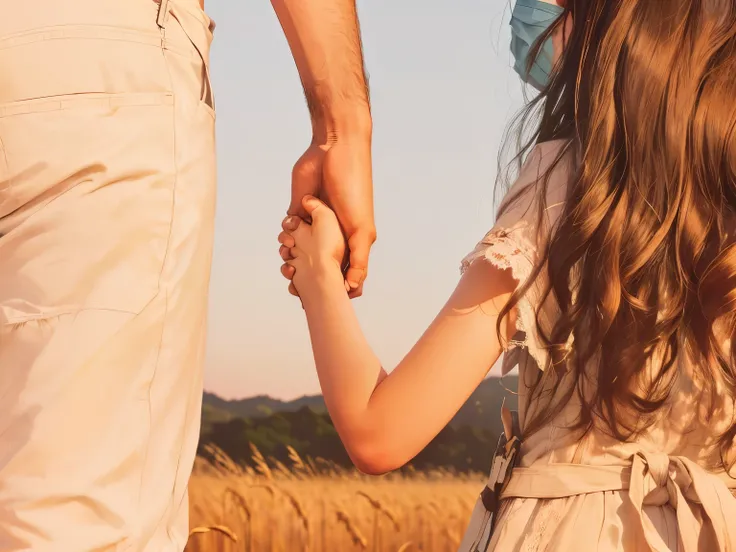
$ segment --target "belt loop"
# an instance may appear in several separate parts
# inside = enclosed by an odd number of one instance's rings
[[[159,0],[159,7],[157,19],[157,23],[160,28],[164,29],[165,24],[165,20],[168,12],[168,0]]]

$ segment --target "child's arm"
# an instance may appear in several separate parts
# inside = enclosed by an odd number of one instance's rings
[[[451,419],[483,379],[503,350],[495,332],[498,314],[517,284],[508,271],[499,270],[488,263],[475,263],[468,269],[445,306],[418,342],[394,370],[387,376],[364,337],[345,289],[339,263],[342,239],[333,213],[324,205],[306,202],[305,206],[312,216],[313,225],[302,224],[292,235],[295,242],[293,265],[296,269],[294,281],[306,312],[318,375],[327,407],[337,430],[351,458],[361,471],[374,474],[383,473],[402,466],[423,449]],[[510,319],[504,326],[511,328],[516,321]]]

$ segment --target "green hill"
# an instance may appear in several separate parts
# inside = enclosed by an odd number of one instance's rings
[[[249,398],[234,400],[225,400],[212,393],[205,392],[203,401],[205,405],[217,411],[227,412],[229,415],[247,418],[263,416],[267,416],[276,412],[295,411],[305,406],[317,412],[322,412],[326,410],[322,395],[304,396],[291,401],[284,401],[264,395],[256,396]]]
[[[267,456],[288,463],[287,445],[293,446],[302,457],[322,458],[343,466],[349,466],[350,462],[333,426],[321,395],[305,396],[292,401],[283,401],[264,396],[227,401],[211,393],[205,393],[203,406],[202,447],[208,443],[214,443],[238,462],[248,462],[250,458],[250,443],[254,444]],[[517,376],[507,376],[504,380],[489,378],[483,381],[449,424],[411,463],[415,468],[442,467],[465,471],[470,470],[487,471],[499,433],[503,430],[500,420],[500,409],[505,396],[509,408],[516,409]]]
[[[315,412],[320,413],[327,412],[322,395],[303,396],[291,401],[284,401],[264,395],[235,400],[225,400],[213,393],[205,392],[203,400],[203,422],[209,423],[228,420],[233,417],[250,418],[264,417],[279,412],[294,412],[306,407]],[[505,396],[509,408],[514,409],[518,406],[515,393],[518,385],[518,377],[509,375],[502,379],[495,377],[486,378],[478,387],[450,423],[454,427],[468,426],[500,431],[499,412]]]

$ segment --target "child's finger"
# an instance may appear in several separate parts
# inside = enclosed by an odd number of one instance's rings
[[[292,259],[291,250],[287,247],[283,245],[279,247],[279,253],[282,259],[282,260],[286,261]]]
[[[296,269],[291,265],[287,262],[287,263],[282,264],[280,271],[281,271],[282,276],[289,280],[292,280],[294,276]]]
[[[278,236],[278,241],[284,246],[288,248],[293,248],[295,245],[295,239],[293,235],[283,230]]]

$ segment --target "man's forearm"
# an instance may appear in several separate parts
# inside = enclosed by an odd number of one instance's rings
[[[354,0],[272,0],[272,4],[281,24],[295,60],[305,92],[315,134],[325,134],[324,139],[334,134],[371,133],[371,122],[369,96],[364,67],[359,25]]]

